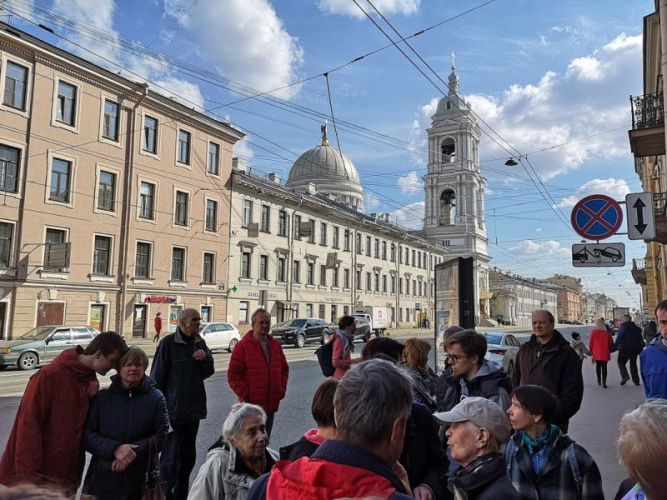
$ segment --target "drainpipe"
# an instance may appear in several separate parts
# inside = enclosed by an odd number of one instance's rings
[[[295,222],[295,216],[303,203],[303,196],[300,196],[299,202],[293,211],[291,221],[290,236],[288,239],[288,249],[289,261],[286,266],[288,273],[287,299],[290,309],[290,319],[292,319],[293,313],[293,291],[294,275],[293,277],[294,269],[294,257],[293,259],[294,252],[293,248],[294,244]]]
[[[129,242],[130,224],[132,214],[133,184],[133,170],[135,159],[136,149],[135,145],[136,133],[135,129],[137,110],[147,96],[148,88],[148,83],[143,83],[140,97],[133,107],[128,122],[128,138],[126,148],[126,159],[127,167],[124,179],[124,190],[121,229],[121,239],[119,248],[122,249],[119,253],[118,279],[120,287],[120,299],[117,303],[116,312],[116,331],[125,337],[124,323],[128,281],[129,277],[128,272],[128,257],[130,254]]]

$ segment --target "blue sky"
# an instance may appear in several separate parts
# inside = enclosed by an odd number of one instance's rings
[[[393,46],[342,69],[330,71],[389,42],[350,0],[12,0],[4,4],[18,15],[51,26],[61,38],[38,29],[14,15],[12,24],[111,68],[132,79],[146,78],[157,92],[171,93],[183,102],[217,114],[249,133],[236,149],[259,173],[280,172],[285,179],[296,156],[319,143],[321,114],[329,114],[325,79],[321,76],[270,94],[281,101],[249,100],[229,105],[243,97],[236,84],[266,92],[328,71],[336,119],[349,123],[339,125],[341,148],[357,165],[366,193],[366,209],[370,212],[391,212],[401,224],[417,227],[424,208],[420,177],[426,172],[425,130],[441,95]],[[511,169],[503,165],[508,155],[493,143],[486,132],[482,137],[482,171],[488,181],[487,222],[493,266],[528,277],[545,277],[557,272],[581,277],[586,290],[604,291],[623,304],[638,308],[640,293],[627,268],[576,269],[571,266],[570,245],[581,240],[556,213],[569,220],[571,206],[583,196],[599,192],[620,200],[629,192],[640,191],[626,132],[632,123],[628,96],[642,93],[642,18],[653,11],[653,1],[497,0],[414,38],[410,44],[444,80],[449,73],[450,51],[455,51],[462,93],[482,119],[505,140],[528,158],[552,198],[541,196],[521,166]],[[374,0],[374,4],[401,34],[408,36],[483,4],[486,0]],[[174,60],[156,60],[123,47],[120,42],[135,42],[191,65],[187,72]],[[626,242],[627,260],[644,257],[645,245],[616,236],[606,241]],[[94,37],[82,35],[81,26],[94,29]],[[86,48],[69,45],[62,36]],[[369,11],[373,9],[363,0],[357,1]],[[99,32],[107,33],[108,42],[100,39]]]

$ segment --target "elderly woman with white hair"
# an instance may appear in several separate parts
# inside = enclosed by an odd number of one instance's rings
[[[278,460],[278,453],[268,448],[268,437],[266,431],[266,414],[262,408],[256,405],[245,403],[240,403],[233,406],[223,425],[221,438],[209,448],[205,463],[201,467],[188,494],[188,499],[197,500],[245,500],[252,485],[257,478],[266,472],[270,471]]]
[[[649,399],[634,410],[624,415],[619,425],[618,454],[631,479],[638,483],[623,496],[616,495],[624,500],[655,500],[664,498],[667,491],[667,477],[665,473],[665,463],[667,463],[667,399]]]

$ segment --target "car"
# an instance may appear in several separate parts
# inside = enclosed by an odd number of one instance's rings
[[[604,256],[611,259],[613,263],[622,259],[622,253],[618,249],[611,247],[606,247],[602,249],[594,249],[594,253],[596,257]]]
[[[572,257],[573,261],[579,260],[582,264],[588,260],[589,256],[589,252],[585,246],[584,248],[583,248],[579,251],[575,253],[573,253]]]
[[[511,376],[516,364],[516,356],[521,344],[515,336],[504,332],[486,332],[484,335],[487,341],[487,355],[484,359],[495,362],[501,365],[506,373]]]
[[[206,344],[211,351],[218,349],[226,349],[230,354],[241,338],[239,330],[230,323],[220,322],[211,322],[209,323],[202,323],[200,326],[199,335],[205,340]]]
[[[0,341],[0,370],[4,370],[9,366],[16,366],[22,370],[28,370],[36,368],[42,363],[51,361],[63,351],[77,345],[86,347],[100,331],[90,326],[80,325],[71,326],[65,325],[48,325],[35,327],[17,339],[6,341]]]
[[[322,344],[328,342],[331,334],[331,328],[324,320],[311,318],[296,318],[279,324],[272,328],[270,333],[282,344],[292,344],[298,348],[302,348],[307,342],[314,341],[318,341]]]
[[[366,318],[355,315],[355,325],[356,329],[354,335],[355,341],[360,339],[367,343],[370,340],[372,332],[370,322]]]

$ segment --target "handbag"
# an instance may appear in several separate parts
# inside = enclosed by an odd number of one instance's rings
[[[617,347],[613,339],[613,338],[610,337],[609,340],[609,350],[610,354],[615,352],[617,351]]]
[[[149,454],[147,470],[144,484],[142,490],[142,500],[162,500],[166,499],[167,489],[166,481],[162,480],[160,476],[157,443],[155,438],[149,438]]]

